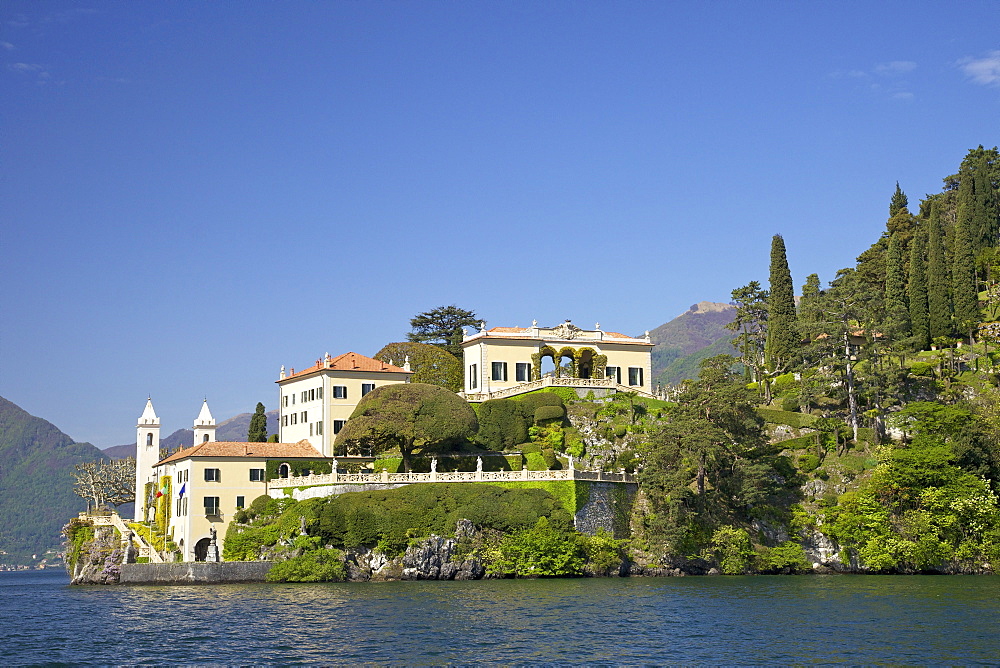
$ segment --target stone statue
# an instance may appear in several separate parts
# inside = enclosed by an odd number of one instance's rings
[[[336,474],[338,467],[338,461],[335,457],[332,462],[332,472]]]
[[[431,472],[436,474],[437,470],[437,459],[435,458],[436,459],[432,459],[431,468]]]
[[[483,462],[481,457],[477,456],[476,468],[477,472],[482,472],[483,468]]]
[[[217,545],[217,531],[213,525],[210,529],[210,545]]]

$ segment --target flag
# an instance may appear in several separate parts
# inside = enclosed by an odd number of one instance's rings
[[[182,486],[179,492],[179,497],[183,497],[184,494],[186,490],[186,481]]]
[[[160,498],[161,496],[165,496],[168,492],[168,486],[166,482],[165,481],[162,487],[162,488],[157,491],[156,498]]]

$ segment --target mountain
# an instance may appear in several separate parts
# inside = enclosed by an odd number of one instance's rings
[[[654,344],[652,355],[652,374],[654,383],[675,384],[684,379],[697,377],[698,365],[702,359],[719,354],[732,354],[736,352],[729,342],[734,333],[724,327],[735,319],[735,307],[729,304],[703,301],[693,305],[685,312],[672,320],[650,331],[651,340]]]
[[[242,413],[217,424],[216,439],[220,441],[231,441],[240,442],[246,440],[253,413]],[[160,440],[161,446],[169,451],[174,451],[181,447],[190,447],[193,443],[194,435],[192,429],[179,429]],[[135,455],[136,446],[135,442],[103,449],[104,456],[119,459]],[[267,422],[267,430],[269,434],[278,433],[278,410],[266,412]]]
[[[27,563],[33,554],[41,555],[47,549],[60,547],[62,542],[61,528],[69,518],[86,509],[86,502],[74,494],[71,472],[76,464],[106,458],[101,450],[89,443],[77,443],[46,420],[31,415],[10,401],[0,397],[0,507],[0,550],[9,553],[0,557],[0,563]]]

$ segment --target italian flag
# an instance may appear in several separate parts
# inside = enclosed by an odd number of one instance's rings
[[[165,496],[168,492],[168,486],[166,482],[164,482],[162,488],[157,491],[156,498],[160,498],[161,496]]]

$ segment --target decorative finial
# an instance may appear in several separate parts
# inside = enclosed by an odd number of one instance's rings
[[[595,330],[599,330],[598,331],[601,329],[600,324],[598,321],[596,324],[595,322]]]
[[[533,319],[532,322],[532,326],[533,328],[537,328],[538,324],[536,319]]]

